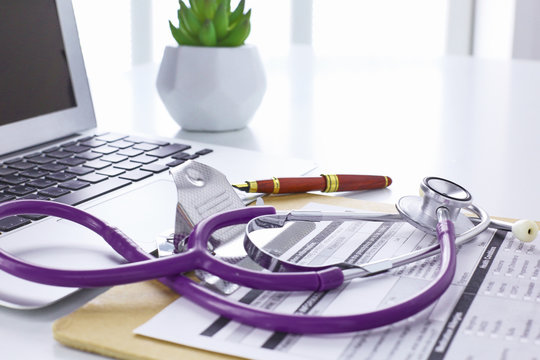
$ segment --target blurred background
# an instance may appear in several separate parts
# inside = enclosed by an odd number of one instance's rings
[[[540,43],[534,35],[540,28],[540,1],[534,0],[289,0],[246,0],[246,8],[252,8],[252,32],[247,42],[257,45],[265,61],[286,56],[292,44],[304,44],[311,47],[317,56],[420,57],[440,57],[447,54],[507,59],[511,58],[536,59],[540,54]],[[129,71],[134,65],[160,61],[165,45],[174,45],[168,26],[168,19],[177,24],[176,14],[179,7],[178,0],[73,0],[85,59],[90,79],[96,73]],[[238,0],[232,0],[232,6],[237,5]]]

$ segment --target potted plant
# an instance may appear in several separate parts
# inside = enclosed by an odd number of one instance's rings
[[[169,21],[171,32],[178,45],[177,47],[166,47],[157,78],[158,92],[169,113],[184,130],[199,131],[226,131],[240,129],[246,126],[261,103],[266,87],[266,80],[262,63],[256,47],[244,43],[250,32],[250,22],[251,10],[244,12],[245,0],[241,0],[233,11],[229,0],[189,0],[189,6],[180,0],[178,14],[178,27]]]

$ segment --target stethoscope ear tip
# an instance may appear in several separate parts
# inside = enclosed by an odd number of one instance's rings
[[[512,232],[515,237],[519,240],[523,242],[530,242],[534,240],[538,234],[539,228],[537,223],[533,221],[529,220],[520,220],[512,224]]]

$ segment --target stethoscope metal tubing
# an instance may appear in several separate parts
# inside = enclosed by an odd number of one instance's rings
[[[491,218],[489,227],[495,229],[508,231],[512,231],[512,223],[505,221]],[[480,223],[480,219],[476,218],[472,218],[470,219],[474,224],[478,224]]]
[[[269,215],[264,217],[264,221],[282,227],[286,221],[304,221],[317,222],[321,221],[354,220],[385,222],[397,222],[404,221],[402,215],[397,214],[360,213],[309,211],[293,211],[283,214]],[[403,255],[359,265],[337,264],[331,265],[342,267],[345,281],[374,275],[441,253],[439,244],[434,245]],[[312,270],[323,267],[310,268],[279,259],[259,248],[249,238],[247,233],[244,245],[250,257],[256,258],[258,263],[265,264],[272,269],[286,268],[284,269]],[[456,245],[460,245],[472,239],[488,228],[492,221],[486,211],[472,204],[465,208],[478,217],[473,219],[479,223],[477,225],[456,237]],[[497,222],[503,229],[508,229],[508,223]],[[246,228],[249,229],[256,220],[254,218]]]
[[[358,268],[348,269],[344,270],[345,280],[350,280],[357,277],[366,277],[398,267],[436,255],[440,253],[440,247],[438,243],[425,248],[393,258],[380,260],[376,262],[372,263],[358,265]],[[477,216],[478,224],[464,233],[456,236],[456,247],[471,240],[489,227],[491,221],[486,211],[473,204],[466,208]]]

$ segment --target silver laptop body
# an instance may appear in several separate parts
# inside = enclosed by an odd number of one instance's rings
[[[144,166],[150,175],[141,179],[120,179],[130,173],[131,169],[118,169],[115,165],[133,162],[135,152],[155,146],[159,147],[137,156],[148,160],[148,153],[173,146],[180,142],[188,147],[184,152],[223,172],[231,182],[276,176],[292,176],[304,174],[315,167],[309,161],[278,158],[254,152],[181,140],[148,138],[124,134],[102,134],[95,129],[96,122],[72,7],[70,0],[0,0],[0,155],[0,201],[46,195],[54,200],[63,199],[100,217],[121,229],[149,251],[155,250],[156,240],[173,229],[176,203],[176,190],[168,171],[162,169],[174,160],[171,156],[163,157],[133,170],[140,175]],[[48,266],[72,269],[107,267],[123,262],[101,239],[80,226],[57,219],[29,217],[22,225],[0,231],[0,248],[28,261]],[[78,289],[40,285],[19,279],[0,271],[0,305],[23,309],[43,307],[61,299]],[[70,173],[75,168],[85,170],[87,163],[76,165],[79,154],[93,155],[97,148],[99,157],[91,161],[91,174]],[[75,200],[79,191],[83,192],[94,185],[106,190],[103,194],[88,197],[83,201]],[[81,183],[81,179],[96,179],[101,181],[79,190],[75,189]],[[58,171],[37,178],[42,168],[51,168]],[[100,169],[105,158],[110,166]],[[66,183],[76,187],[71,189],[62,188]],[[119,187],[104,184],[125,184]],[[37,186],[33,192],[29,193],[33,185]],[[68,192],[56,197],[57,192]],[[100,140],[103,146],[95,146]],[[147,170],[158,168],[162,171]]]

